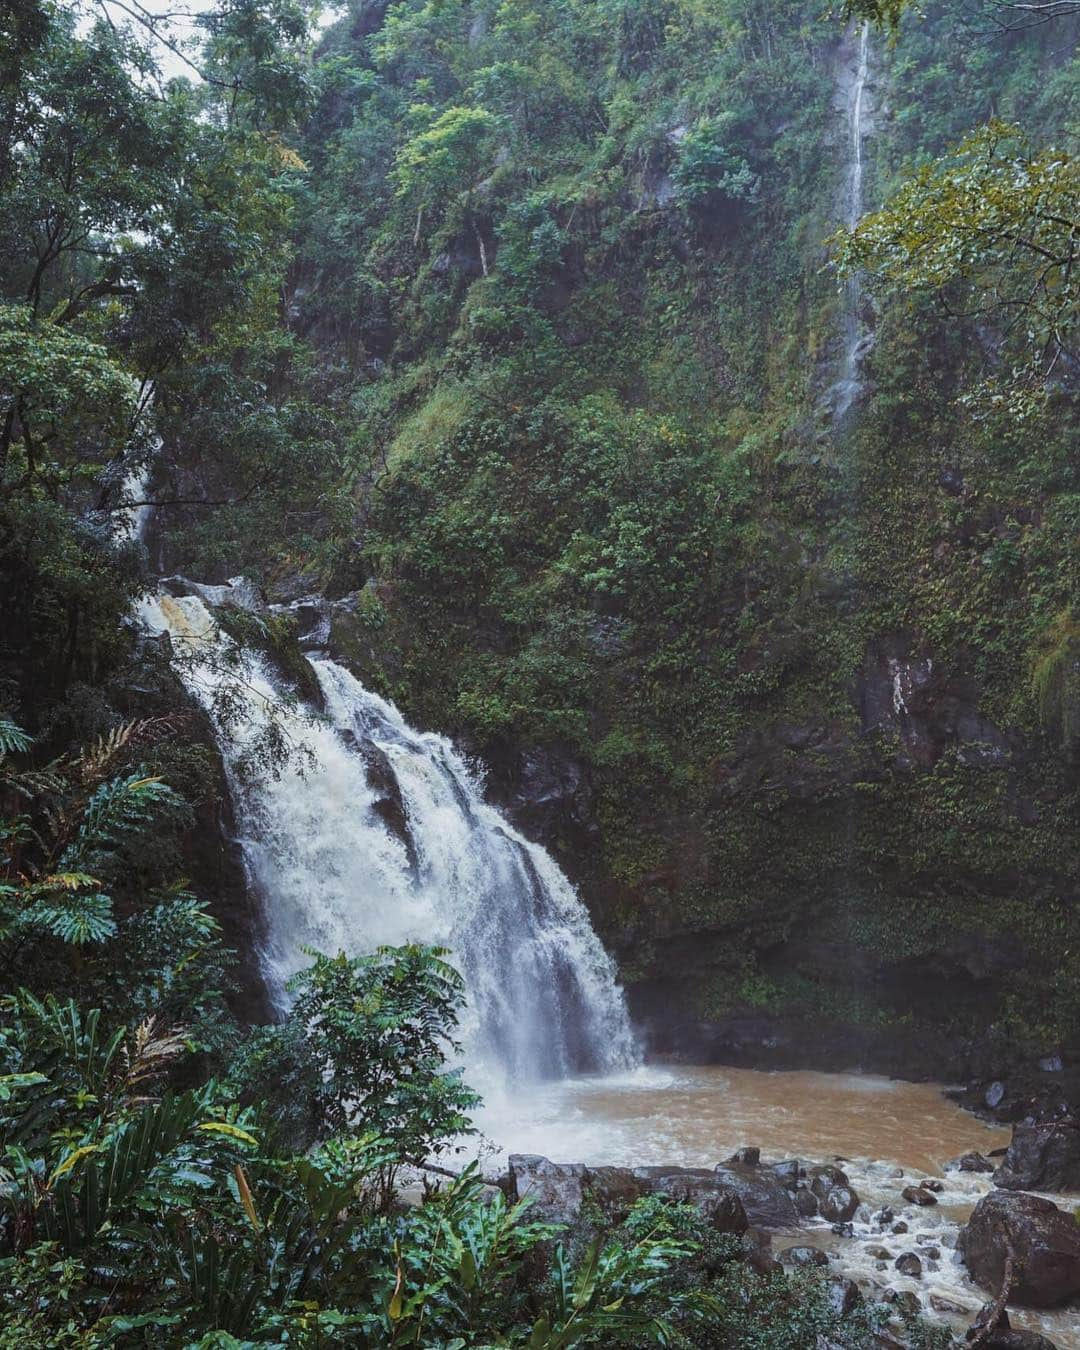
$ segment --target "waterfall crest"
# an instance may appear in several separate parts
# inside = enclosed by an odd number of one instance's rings
[[[358,953],[381,945],[420,941],[448,946],[466,981],[469,1004],[463,1031],[469,1068],[503,1084],[633,1067],[639,1056],[613,963],[596,936],[583,903],[546,850],[524,838],[484,799],[477,778],[447,738],[410,729],[394,706],[366,690],[347,670],[327,659],[312,662],[323,695],[326,717],[280,703],[282,692],[265,663],[249,653],[230,671],[221,664],[226,644],[201,597],[158,597],[144,602],[140,616],[150,632],[167,632],[183,657],[178,670],[195,697],[215,716],[217,696],[226,680],[240,713],[218,728],[249,877],[264,908],[266,932],[261,961],[274,998],[283,1005],[285,980],[305,962],[302,947]],[[287,736],[309,752],[276,776],[243,774],[244,760],[267,728],[272,709]]]

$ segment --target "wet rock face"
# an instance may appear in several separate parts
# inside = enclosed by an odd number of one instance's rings
[[[741,1234],[748,1229],[748,1220],[738,1195],[707,1169],[689,1169],[661,1167],[633,1168],[608,1167],[588,1168],[581,1164],[558,1164],[538,1155],[512,1155],[509,1160],[510,1189],[514,1199],[533,1198],[532,1217],[547,1222],[572,1224],[579,1220],[586,1203],[599,1209],[608,1222],[619,1222],[639,1198],[659,1193],[675,1201],[694,1204],[717,1232]]]
[[[967,681],[942,674],[929,653],[915,649],[904,635],[894,635],[876,641],[869,649],[857,687],[857,699],[864,732],[898,733],[903,748],[897,762],[931,768],[949,746],[957,747],[960,761],[973,765],[1001,765],[1009,760],[1011,744],[998,728],[977,710],[977,691]]]
[[[509,1159],[509,1172],[514,1198],[519,1201],[527,1196],[532,1199],[532,1213],[536,1219],[556,1223],[572,1223],[578,1216],[585,1201],[587,1168],[580,1164],[558,1164],[538,1155],[512,1155]]]
[[[504,767],[499,776],[505,782],[491,782],[499,803],[508,813],[516,826],[530,837],[547,843],[557,839],[586,840],[599,833],[594,818],[593,792],[583,768],[569,753],[551,747],[526,747],[519,752],[514,763]]]
[[[1010,1248],[1015,1255],[1012,1303],[1035,1307],[1055,1307],[1080,1294],[1080,1224],[1047,1199],[1029,1194],[997,1191],[982,1198],[959,1236],[957,1247],[974,1282],[996,1296],[1002,1285]]]
[[[1009,1190],[1034,1190],[1056,1192],[1080,1191],[1080,1126],[1071,1123],[1051,1122],[1033,1125],[1021,1124],[1014,1127],[1012,1140],[1003,1162],[994,1175],[994,1185]]]

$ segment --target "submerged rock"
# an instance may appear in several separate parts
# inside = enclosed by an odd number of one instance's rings
[[[1056,1192],[1080,1190],[1080,1126],[1070,1122],[1050,1122],[1045,1124],[1014,1126],[1012,1140],[1003,1162],[994,1175],[994,1184],[1004,1189],[1015,1190],[1035,1190]]]
[[[974,1281],[996,1296],[1003,1282],[1010,1247],[1016,1257],[1011,1302],[1036,1307],[1054,1307],[1080,1294],[1080,1224],[1050,1201],[1032,1194],[995,1191],[983,1197],[960,1234],[957,1247]]]
[[[922,1263],[918,1255],[912,1252],[906,1252],[895,1259],[894,1266],[900,1273],[913,1278],[920,1278],[922,1274]]]

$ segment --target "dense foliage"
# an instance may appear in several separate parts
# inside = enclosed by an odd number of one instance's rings
[[[359,2],[322,40],[296,206],[291,325],[315,344],[347,411],[341,471],[320,485],[326,531],[306,552],[281,558],[282,584],[356,596],[334,633],[338,652],[415,718],[474,744],[510,791],[523,760],[552,762],[584,788],[545,828],[583,888],[641,1013],[696,1024],[754,1014],[856,1029],[857,1056],[961,1075],[1009,1054],[1040,1054],[1076,1036],[1076,761],[1067,727],[1075,721],[1076,507],[1074,173],[1067,152],[1076,117],[1075,18],[996,34],[947,5],[858,10],[896,23],[873,36],[865,142],[867,203],[886,203],[835,251],[866,276],[863,322],[874,330],[857,416],[837,432],[827,394],[838,369],[841,297],[827,243],[843,210],[849,139],[835,105],[851,76],[854,37],[807,5],[713,0],[491,5]],[[887,687],[893,677],[923,682],[902,709]]]

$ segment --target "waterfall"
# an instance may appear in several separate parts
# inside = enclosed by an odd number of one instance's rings
[[[575,890],[544,848],[528,841],[483,798],[479,782],[449,739],[411,729],[394,706],[367,690],[346,670],[328,659],[311,663],[323,695],[325,717],[288,702],[266,663],[248,652],[230,666],[224,640],[202,598],[161,596],[144,602],[140,617],[150,632],[170,633],[181,678],[217,723],[249,879],[263,905],[266,932],[260,959],[272,995],[284,1007],[286,981],[306,960],[302,948],[358,954],[380,945],[420,941],[448,947],[467,984],[468,1010],[463,1030],[469,1072],[502,1084],[632,1068],[639,1057],[613,963],[602,947]],[[305,749],[276,776],[245,771],[273,715],[291,742]],[[222,719],[220,695],[225,689],[232,716]]]
[[[859,29],[856,62],[853,73],[846,70],[842,85],[847,125],[848,166],[844,206],[844,223],[850,230],[856,226],[864,211],[864,145],[867,115],[867,87],[869,72],[870,24],[864,21]],[[844,420],[861,389],[860,367],[872,341],[872,336],[865,331],[862,319],[862,290],[860,277],[853,272],[845,280],[842,298],[842,359],[839,377],[828,394],[834,423],[838,425]]]

